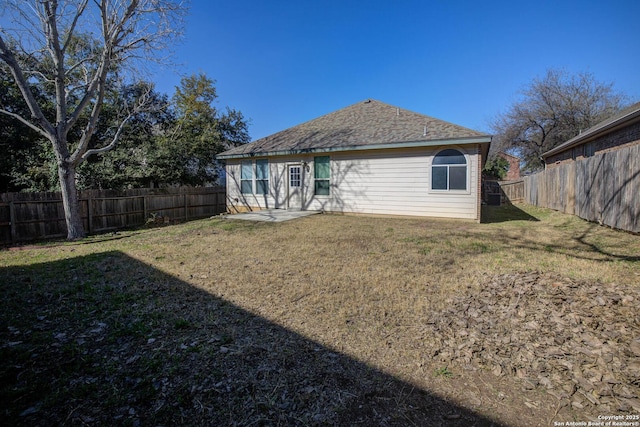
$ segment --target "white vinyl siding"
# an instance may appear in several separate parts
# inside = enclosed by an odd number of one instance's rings
[[[330,211],[361,213],[444,217],[478,219],[477,195],[478,167],[479,156],[476,145],[469,147],[454,147],[464,154],[467,161],[467,191],[439,192],[431,190],[431,172],[433,156],[443,148],[368,151],[332,154],[332,203],[328,205],[317,202],[310,204],[309,209],[319,208]]]
[[[288,172],[287,165],[304,163],[302,170],[302,209],[334,212],[424,216],[477,219],[479,215],[478,192],[479,155],[477,144],[467,146],[372,150],[368,151],[332,152],[330,158],[330,196],[315,196],[313,163],[315,155],[277,156],[269,158],[271,195],[267,197],[257,196],[245,198],[244,202],[247,206],[263,208],[286,208],[286,193],[288,185]],[[432,191],[431,175],[433,157],[445,148],[454,148],[464,154],[467,164],[467,191]],[[238,198],[242,204],[242,198],[237,197],[238,191],[232,180],[228,179],[228,199]],[[240,161],[231,159],[227,163],[228,174],[239,165]]]

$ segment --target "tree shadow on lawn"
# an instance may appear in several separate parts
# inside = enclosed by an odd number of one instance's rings
[[[619,261],[636,262],[640,261],[640,257],[635,255],[616,254],[602,245],[592,242],[592,237],[601,226],[595,223],[582,220],[585,226],[584,230],[566,236],[560,241],[543,243],[520,236],[510,236],[503,233],[494,236],[493,240],[512,247],[538,251],[553,252],[566,255],[578,259],[583,259],[601,262],[615,262]],[[513,205],[504,205],[500,206],[482,206],[482,223],[497,223],[511,221],[541,221]],[[567,214],[562,214],[572,219],[577,219],[577,217]],[[625,252],[624,248],[620,247],[620,253]],[[572,247],[572,243],[578,246]],[[626,233],[619,230],[617,232]]]
[[[119,252],[107,252],[60,261],[0,269],[0,293],[4,306],[0,318],[0,419],[3,425],[263,425],[416,425],[479,426],[499,424],[324,346],[230,303]]]
[[[65,240],[65,238],[53,239],[28,240],[15,242],[0,243],[0,249],[6,249],[10,251],[18,251],[36,249],[41,249],[54,248],[62,246],[72,247],[75,246],[88,245],[126,239],[142,234],[139,228],[137,231],[132,231],[122,235],[122,230],[90,235],[82,239],[74,241]]]
[[[485,205],[481,207],[481,223],[498,223],[512,221],[533,221],[538,222],[538,219],[515,206],[516,205],[508,204],[510,205],[493,206]]]

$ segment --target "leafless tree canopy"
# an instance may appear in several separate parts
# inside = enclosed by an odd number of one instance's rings
[[[18,86],[32,116],[25,117],[14,112],[8,107],[0,106],[0,112],[15,118],[38,132],[51,141],[55,152],[70,238],[77,238],[84,234],[75,195],[75,169],[87,157],[110,149],[115,145],[127,120],[144,106],[146,100],[144,92],[137,103],[124,112],[120,126],[114,130],[112,139],[106,146],[89,149],[89,142],[96,128],[106,90],[109,85],[120,80],[134,81],[136,76],[126,70],[139,70],[140,65],[153,59],[162,61],[169,44],[173,43],[182,30],[181,21],[185,9],[181,1],[161,0],[50,0],[3,0],[2,12],[9,24],[0,28],[0,58]],[[80,137],[71,142],[68,136],[74,125],[81,128]],[[35,96],[35,87],[44,98]]]
[[[69,131],[88,107],[93,110],[82,142],[74,152],[73,160],[76,165],[84,153],[87,140],[94,128],[109,75],[122,79],[128,68],[142,61],[162,59],[159,55],[166,51],[167,44],[182,30],[179,24],[182,9],[180,3],[158,0],[121,1],[115,0],[71,0],[65,1],[12,0],[5,1],[4,10],[11,19],[12,27],[0,29],[0,57],[8,66],[23,94],[31,111],[32,117],[15,117],[37,130],[50,140],[53,135],[61,136]],[[35,83],[50,90],[55,106],[55,118],[46,116],[28,88]]]
[[[494,120],[492,126],[495,135],[492,151],[513,151],[525,160],[525,169],[532,171],[543,167],[539,157],[547,151],[570,139],[619,111],[623,106],[626,97],[615,92],[612,84],[598,83],[592,74],[586,73],[570,75],[562,71],[550,70],[541,78],[537,78],[522,91],[520,100],[516,102]]]

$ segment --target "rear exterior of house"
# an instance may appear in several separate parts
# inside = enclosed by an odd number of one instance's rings
[[[219,155],[226,163],[228,208],[231,212],[272,208],[285,209],[321,210],[325,212],[462,218],[480,220],[480,186],[481,171],[491,138],[487,135],[379,102],[368,100]]]

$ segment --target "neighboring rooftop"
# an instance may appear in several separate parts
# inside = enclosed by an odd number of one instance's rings
[[[216,157],[222,159],[263,155],[277,155],[307,152],[330,151],[341,149],[364,149],[383,148],[402,144],[414,146],[444,145],[458,143],[486,143],[487,147],[491,139],[489,135],[441,120],[400,108],[374,100],[366,100],[255,141],[226,151]]]
[[[640,101],[626,108],[609,118],[597,124],[566,142],[544,153],[542,157],[548,157],[576,146],[588,141],[594,138],[616,130],[619,126],[628,124],[632,121],[640,120]]]

